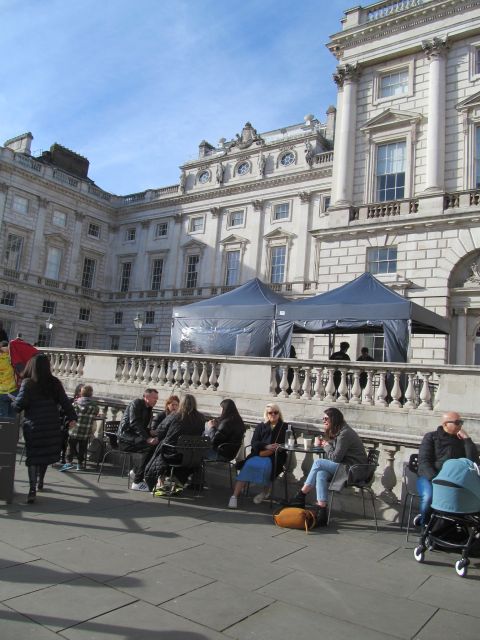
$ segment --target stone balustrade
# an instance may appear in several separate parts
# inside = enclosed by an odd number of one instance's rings
[[[261,420],[266,403],[274,401],[279,404],[284,416],[297,433],[320,433],[322,413],[327,406],[337,406],[350,424],[357,429],[367,447],[377,447],[380,451],[380,462],[374,485],[380,514],[388,520],[397,520],[402,499],[402,470],[411,453],[416,451],[423,434],[440,424],[442,412],[451,409],[460,411],[465,421],[465,427],[476,442],[480,442],[480,412],[476,401],[480,372],[478,368],[449,365],[435,366],[396,363],[324,361],[160,353],[130,353],[102,351],[82,351],[71,349],[44,349],[50,358],[53,372],[61,379],[70,393],[80,381],[90,382],[102,404],[101,416],[109,420],[119,420],[127,403],[132,399],[140,396],[146,387],[155,387],[160,394],[159,408],[170,394],[193,393],[202,412],[208,416],[219,416],[221,400],[227,397],[234,399],[246,423],[252,425]],[[298,482],[308,471],[313,459],[311,453],[293,454],[288,478],[291,483]],[[357,512],[361,511],[361,499],[350,489],[339,497],[338,507]]]

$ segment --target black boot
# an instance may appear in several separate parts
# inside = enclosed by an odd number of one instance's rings
[[[36,496],[36,492],[35,488],[30,488],[27,498],[27,503],[29,504],[33,504],[35,501]]]
[[[299,490],[288,503],[288,506],[293,506],[298,507],[305,508],[305,504],[306,496],[303,492]]]
[[[317,511],[316,518],[316,526],[321,527],[326,527],[328,523],[328,509],[325,505],[325,507],[321,507],[319,506]]]

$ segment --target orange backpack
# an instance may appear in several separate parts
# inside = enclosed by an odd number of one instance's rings
[[[316,516],[313,510],[296,507],[283,507],[273,514],[273,517],[275,525],[284,528],[299,529],[303,529],[307,532],[317,526],[317,521]]]

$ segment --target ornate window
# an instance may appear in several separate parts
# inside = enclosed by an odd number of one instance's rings
[[[8,234],[5,255],[5,266],[10,269],[14,270],[18,270],[20,269],[23,246],[24,238],[20,236],[13,234]]]
[[[56,301],[46,300],[46,298],[43,302],[42,309],[42,313],[44,313],[50,315],[54,315],[56,310]]]
[[[281,246],[275,246],[270,249],[270,283],[274,284],[279,283],[283,283],[285,279],[286,258],[287,252],[286,244]]]
[[[414,62],[412,59],[410,62],[399,65],[391,65],[378,68],[375,73],[373,81],[373,104],[412,96],[414,91],[413,81],[414,75]]]
[[[79,309],[79,319],[80,321],[89,322],[91,319],[91,310],[92,309],[83,307]]]
[[[153,325],[155,322],[155,311],[153,310],[147,310],[145,313],[145,324],[148,325]]]
[[[42,347],[50,347],[52,338],[52,330],[48,330],[44,325],[40,325],[38,329],[37,346]]]
[[[245,219],[245,212],[242,210],[235,210],[228,213],[227,227],[243,227]]]
[[[162,276],[163,272],[163,267],[164,263],[163,259],[159,258],[152,261],[151,280],[150,286],[151,290],[157,291],[161,289]]]
[[[196,255],[188,255],[186,263],[185,284],[185,288],[196,288],[198,281],[198,272],[200,259],[200,255],[194,254]]]
[[[56,210],[54,210],[52,216],[52,224],[59,227],[66,227],[66,222],[67,218],[66,213]]]
[[[286,203],[281,203],[273,205],[273,221],[281,221],[288,220],[290,216],[290,206],[288,202]]]
[[[115,335],[111,336],[110,337],[110,350],[117,351],[115,350],[119,350],[120,342],[120,337]]]
[[[166,222],[161,222],[163,223],[158,223],[155,228],[155,238],[167,237],[168,231],[168,223]]]
[[[2,305],[14,307],[16,303],[16,293],[3,290],[0,296],[0,305]]]
[[[136,228],[127,228],[125,232],[125,241],[127,242],[131,242],[135,241],[136,237]]]
[[[243,176],[249,173],[250,171],[250,163],[247,161],[243,161],[237,166],[236,171],[237,175]]]
[[[117,325],[122,325],[123,321],[123,312],[121,311],[118,311],[114,312],[114,324]]]
[[[189,223],[189,233],[203,233],[205,220],[203,215],[201,216],[195,216],[190,218]]]
[[[152,350],[152,337],[150,336],[144,336],[146,337],[142,337],[141,346],[141,351],[146,352],[151,352]]]
[[[130,287],[130,281],[132,269],[132,262],[123,262],[120,266],[120,277],[119,288],[121,292],[128,292]]]
[[[477,93],[457,104],[457,109],[461,115],[463,127],[463,148],[464,164],[463,187],[466,190],[480,188],[480,92]]]
[[[240,272],[241,254],[240,250],[232,250],[226,252],[226,262],[225,285],[228,286],[236,286],[239,282]]]
[[[12,206],[13,210],[17,213],[24,214],[28,214],[29,203],[28,199],[24,197],[17,195],[13,195],[13,202]]]
[[[93,287],[96,270],[96,260],[92,258],[85,257],[84,260],[82,276],[82,287],[88,289],[92,289]]]
[[[206,170],[202,171],[198,174],[198,182],[202,184],[206,184],[210,181],[211,177],[210,171]]]
[[[100,237],[100,227],[98,224],[94,223],[89,223],[88,230],[88,236],[99,239]]]
[[[62,250],[57,247],[48,247],[47,255],[47,259],[45,271],[45,277],[52,280],[58,280],[59,276],[60,269],[62,257]]]
[[[296,157],[294,152],[292,151],[288,151],[281,156],[280,160],[280,164],[285,167],[290,166],[296,163]]]
[[[376,168],[376,186],[375,201],[382,202],[403,199],[405,195],[406,148],[406,143],[402,141],[380,145],[377,147]]]
[[[88,345],[88,334],[80,332],[76,334],[75,343],[75,348],[78,349],[86,349]]]

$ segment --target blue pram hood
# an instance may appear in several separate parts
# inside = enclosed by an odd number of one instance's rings
[[[432,481],[433,489],[432,508],[436,510],[452,513],[466,513],[470,514],[480,512],[480,477],[478,467],[470,460],[465,458],[447,460],[438,474]]]

